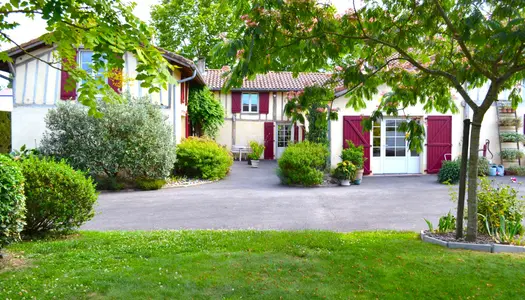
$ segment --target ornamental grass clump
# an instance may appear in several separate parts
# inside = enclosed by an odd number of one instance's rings
[[[194,137],[190,137],[182,141],[183,142],[178,145],[176,150],[177,160],[175,164],[175,171],[176,175],[181,175],[196,178],[215,180],[224,178],[228,174],[233,163],[233,158],[231,154],[228,150],[211,139],[207,138]]]
[[[315,186],[323,183],[324,170],[326,169],[326,164],[329,152],[325,145],[306,141],[288,146],[278,161],[278,167],[277,172],[283,184],[288,185]]]
[[[24,185],[24,177],[18,165],[8,157],[0,154],[0,250],[12,242],[19,240],[21,231],[22,231],[25,224],[25,216],[26,210],[25,206]]]

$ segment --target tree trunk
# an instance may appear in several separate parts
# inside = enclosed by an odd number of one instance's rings
[[[456,221],[456,239],[463,238],[463,233],[464,225],[463,227],[464,209],[465,195],[467,176],[467,172],[469,143],[470,123],[470,119],[465,119],[463,127],[463,140],[461,160],[460,178],[459,187],[458,204],[457,208]]]
[[[468,213],[467,234],[466,241],[476,241],[478,228],[477,219],[477,190],[479,147],[481,125],[485,112],[479,110],[474,112],[470,140],[470,156],[468,168]]]

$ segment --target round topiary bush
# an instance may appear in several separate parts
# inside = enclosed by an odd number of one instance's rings
[[[191,177],[216,180],[224,178],[229,173],[233,160],[231,153],[226,149],[212,140],[207,138],[189,137],[177,146],[176,153],[175,171],[177,174],[184,175]]]
[[[9,158],[3,155],[0,155],[0,249],[19,238],[24,226],[25,212],[24,179],[22,173],[16,163]]]
[[[64,160],[57,162],[48,158],[40,159],[34,155],[20,162],[22,172],[26,180],[25,188],[27,215],[25,233],[30,234],[41,233],[53,230],[60,231],[67,231],[79,227],[94,216],[93,208],[98,196],[93,180],[83,172],[74,170]]]
[[[460,160],[454,160],[452,161],[444,161],[442,162],[442,166],[438,173],[438,182],[443,183],[455,184],[459,182],[460,176]]]
[[[296,184],[294,185],[312,186],[321,184],[323,181],[324,171],[329,153],[327,147],[321,144],[306,141],[288,146],[278,161],[278,174],[283,184],[290,185]]]

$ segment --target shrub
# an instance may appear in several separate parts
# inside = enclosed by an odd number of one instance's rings
[[[24,185],[24,178],[21,171],[15,162],[6,156],[0,154],[0,249],[12,242],[20,238],[20,233],[23,229],[26,209],[25,208]]]
[[[500,134],[500,138],[501,142],[522,142],[525,140],[525,136],[522,134],[515,132],[503,132],[501,133]]]
[[[36,155],[19,162],[26,181],[25,187],[27,214],[26,225],[23,231],[29,234],[45,232],[52,230],[61,231],[65,231],[73,229],[81,225],[92,218],[94,215],[93,207],[98,197],[92,178],[86,177],[86,174],[80,171],[76,171],[67,164],[64,160],[57,162],[49,158],[40,159]]]
[[[136,180],[136,185],[139,189],[147,191],[150,190],[156,190],[160,189],[166,184],[166,180],[162,179],[154,179],[140,178]]]
[[[231,153],[223,147],[212,140],[207,138],[190,137],[179,144],[176,152],[177,156],[177,160],[175,164],[175,169],[176,173],[190,177],[194,177],[206,179],[222,179],[229,173],[233,160]]]
[[[46,124],[47,130],[43,137],[41,150],[43,154],[66,160],[76,169],[87,171],[94,177],[110,178],[125,177],[132,182],[138,177],[153,178],[165,178],[169,176],[175,160],[172,130],[161,110],[158,106],[151,104],[147,98],[134,99],[129,96],[124,96],[121,103],[109,103],[99,102],[97,107],[104,116],[96,118],[88,115],[87,107],[66,102],[49,111],[46,117]]]
[[[506,160],[515,160],[523,158],[524,154],[520,150],[516,149],[503,149],[500,153],[500,155],[501,159]]]
[[[259,160],[265,148],[266,147],[262,144],[257,143],[259,142],[254,141],[250,141],[250,147],[252,150],[253,151],[249,154],[249,158],[252,160]]]
[[[349,140],[346,141],[348,148],[342,150],[341,157],[342,161],[348,161],[352,163],[356,168],[358,170],[363,169],[365,159],[364,156],[364,149],[362,145],[358,146],[355,146],[353,142]]]
[[[506,168],[505,169],[505,174],[507,175],[524,176],[525,176],[525,167],[521,166],[510,166]]]
[[[326,161],[329,154],[328,149],[324,145],[306,141],[288,146],[278,161],[278,174],[283,184],[289,185],[293,184],[298,185],[309,186],[320,185],[323,181],[323,172],[326,166]]]
[[[442,162],[442,166],[437,175],[439,184],[440,183],[446,183],[455,184],[459,182],[460,176],[460,161],[461,160],[458,159],[451,161],[444,161]]]
[[[515,222],[521,224],[525,210],[523,198],[518,196],[517,190],[507,185],[500,184],[494,187],[490,180],[486,178],[482,178],[478,187],[478,229],[480,232],[487,233],[487,223],[489,228],[499,228],[500,226],[501,217],[510,222]],[[522,231],[520,226],[520,232]]]
[[[478,164],[478,176],[488,176],[489,172],[490,165],[488,159],[484,157],[479,157]]]

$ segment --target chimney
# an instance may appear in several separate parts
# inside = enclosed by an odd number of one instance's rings
[[[204,57],[199,57],[196,64],[197,69],[200,74],[205,74],[206,70],[206,58]]]

